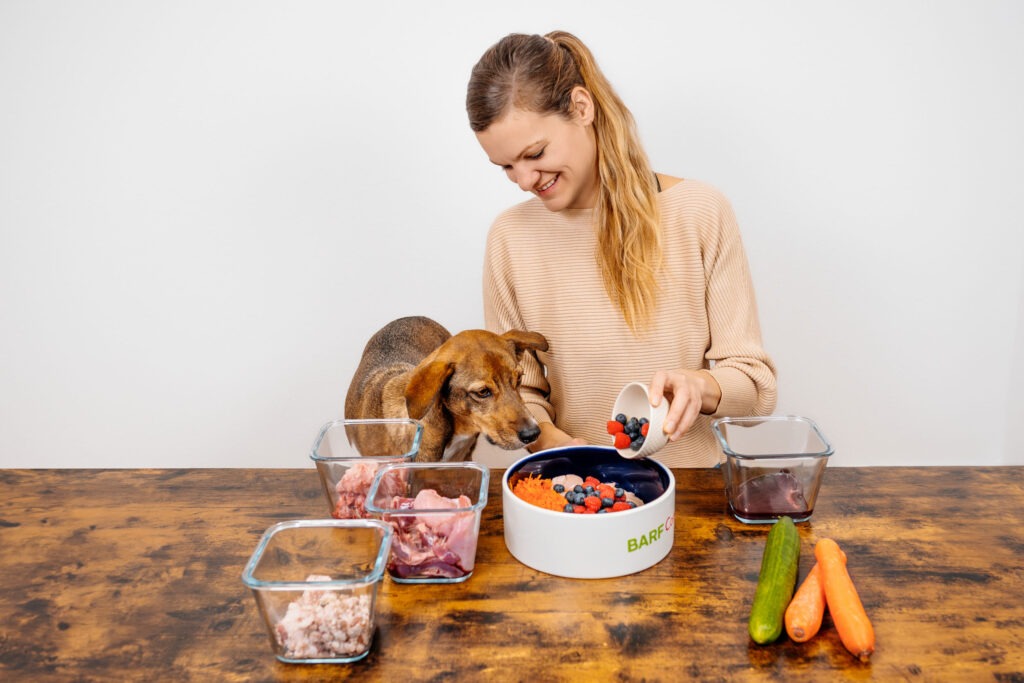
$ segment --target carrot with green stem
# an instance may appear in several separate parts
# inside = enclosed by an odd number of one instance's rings
[[[810,571],[798,588],[787,608],[784,617],[785,628],[791,640],[800,643],[810,640],[820,629],[826,607],[826,598],[819,567],[816,562]],[[844,564],[847,558],[842,553],[842,557]]]
[[[820,571],[828,608],[837,631],[844,646],[863,662],[867,662],[875,648],[874,630],[842,558],[842,552],[837,543],[831,539],[825,538],[818,541],[815,548],[815,555]]]

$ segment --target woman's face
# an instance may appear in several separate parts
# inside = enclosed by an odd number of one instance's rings
[[[598,183],[596,157],[596,142],[592,126],[593,110],[588,91],[578,88],[585,101],[577,102],[573,117],[569,120],[557,115],[544,115],[520,109],[514,109],[476,136],[490,160],[504,170],[508,178],[525,191],[532,193],[542,200],[546,208],[552,211],[567,209],[593,208],[598,194]]]

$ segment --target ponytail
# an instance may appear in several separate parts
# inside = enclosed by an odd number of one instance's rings
[[[646,325],[656,302],[658,288],[656,274],[661,264],[662,248],[655,176],[640,141],[633,116],[598,67],[590,51],[578,38],[568,32],[556,31],[545,36],[571,54],[586,88],[596,104],[594,124],[596,132],[599,194],[595,210],[595,221],[599,227],[597,256],[606,290],[619,307],[627,324],[635,332]]]

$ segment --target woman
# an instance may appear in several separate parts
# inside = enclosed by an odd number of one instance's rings
[[[484,269],[485,323],[490,330],[527,329],[545,334],[550,350],[525,359],[521,392],[543,429],[532,450],[582,443],[611,444],[605,427],[617,392],[629,381],[648,381],[652,405],[670,401],[664,429],[670,441],[655,457],[669,467],[714,466],[723,458],[709,426],[716,416],[769,414],[776,402],[775,368],[762,347],[752,284],[735,217],[726,198],[707,184],[654,173],[640,144],[633,118],[598,68],[588,48],[572,34],[556,31],[543,36],[512,34],[490,47],[473,69],[466,96],[470,124],[488,158],[533,198],[501,213],[489,232]]]

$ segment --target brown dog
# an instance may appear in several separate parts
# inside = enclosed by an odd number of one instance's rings
[[[547,340],[538,333],[512,330],[500,335],[485,330],[467,330],[453,336],[441,325],[426,317],[407,317],[393,321],[374,334],[368,342],[347,393],[345,407],[345,418],[391,418],[408,417],[419,420],[424,426],[417,461],[460,461],[470,458],[480,433],[492,443],[504,449],[513,450],[535,441],[540,433],[539,426],[522,401],[518,390],[522,373],[519,361],[525,349],[547,351]],[[359,444],[361,452],[381,453],[382,444],[365,449]]]

